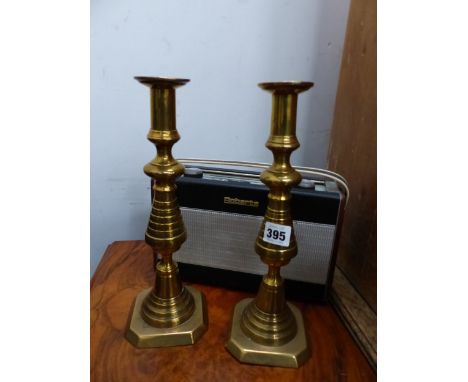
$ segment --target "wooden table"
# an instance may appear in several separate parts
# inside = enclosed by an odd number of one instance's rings
[[[91,381],[101,382],[110,381],[120,382],[135,381],[139,382],[152,381],[201,381],[205,382],[220,381],[224,382],[237,381],[376,381],[376,376],[347,331],[331,307],[326,305],[295,304],[301,308],[308,333],[312,356],[305,365],[298,369],[289,369],[241,364],[226,351],[224,346],[230,327],[230,321],[234,305],[243,298],[251,296],[247,293],[195,284],[206,295],[210,328],[194,346],[148,349],[136,349],[124,337],[128,319],[135,296],[143,289],[151,286],[154,278],[151,249],[142,241],[123,241],[115,242],[109,246],[98,267],[91,282]]]

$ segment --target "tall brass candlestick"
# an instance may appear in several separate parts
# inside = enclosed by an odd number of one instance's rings
[[[136,80],[150,88],[151,106],[151,127],[147,137],[157,147],[157,155],[151,162],[144,166],[144,172],[155,180],[153,204],[145,237],[146,243],[152,247],[154,258],[162,257],[156,264],[156,275],[154,287],[143,291],[137,296],[126,337],[136,347],[157,347],[193,344],[207,329],[207,318],[204,295],[195,288],[182,285],[179,275],[177,265],[172,259],[172,253],[178,250],[186,239],[186,233],[179,207],[177,201],[175,180],[184,173],[184,167],[172,157],[172,147],[180,138],[176,128],[175,89],[190,81],[186,79],[173,79],[154,77],[135,77]]]
[[[260,179],[270,188],[266,213],[255,244],[255,249],[269,269],[263,279],[255,299],[244,299],[236,305],[229,339],[226,345],[227,349],[241,362],[284,367],[298,367],[308,359],[308,350],[302,314],[296,307],[286,302],[283,283],[280,273],[280,267],[286,265],[298,253],[290,209],[290,189],[300,183],[301,175],[290,165],[290,154],[300,146],[296,136],[296,115],[298,94],[311,88],[314,83],[306,82],[275,82],[258,84],[261,88],[272,93],[273,97],[271,131],[266,147],[272,151],[274,159],[272,165],[262,173]]]

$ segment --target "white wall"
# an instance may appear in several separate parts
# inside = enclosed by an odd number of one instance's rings
[[[312,80],[317,86],[299,96],[297,135],[302,145],[291,157],[296,165],[325,166],[347,16],[349,0],[165,0],[92,0],[91,8],[91,273],[93,273],[107,245],[116,240],[143,239],[150,207],[149,179],[143,174],[142,167],[155,156],[154,146],[145,138],[149,127],[149,90],[132,79],[137,75],[190,77],[191,82],[177,91],[177,125],[182,138],[174,147],[175,157],[196,157],[271,162],[271,154],[264,146],[269,132],[271,96],[257,87],[258,82],[284,80]]]

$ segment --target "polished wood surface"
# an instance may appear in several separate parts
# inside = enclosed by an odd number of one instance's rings
[[[101,382],[112,381],[119,382],[136,381],[140,382],[151,381],[259,381],[376,381],[376,375],[331,307],[327,305],[296,304],[303,312],[307,332],[312,355],[308,362],[299,369],[287,369],[239,364],[224,348],[230,326],[230,321],[234,306],[240,299],[254,296],[246,293],[195,284],[205,294],[208,306],[209,326],[207,333],[193,346],[150,349],[136,349],[124,337],[128,318],[136,295],[144,288],[151,286],[154,278],[151,249],[142,241],[125,241],[114,243],[109,246],[98,267],[91,282],[91,381]]]
[[[377,130],[377,104],[376,61],[377,57],[376,0],[351,0],[348,23],[335,109],[334,122],[331,133],[328,165],[329,169],[340,173],[347,179],[350,189],[350,199],[345,212],[337,260],[338,266],[375,312],[377,308],[376,287],[377,273],[376,269],[377,217],[377,171],[376,166],[377,146],[376,142]]]

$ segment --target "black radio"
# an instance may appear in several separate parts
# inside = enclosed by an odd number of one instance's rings
[[[254,244],[266,209],[268,189],[258,178],[264,164],[241,162],[199,161],[194,165],[192,160],[178,160],[182,163],[193,163],[186,166],[185,174],[177,180],[177,194],[187,233],[187,240],[173,257],[178,263],[181,276],[184,281],[202,283],[248,291],[255,293],[266,268],[254,250]],[[299,185],[291,190],[292,197],[291,204],[294,228],[298,247],[298,254],[281,272],[285,280],[287,297],[296,300],[319,302],[325,301],[333,276],[337,246],[343,212],[347,195],[347,188],[345,180],[336,174],[323,170],[296,167],[302,174],[303,179]],[[205,166],[212,163],[219,164],[236,163],[236,165],[254,167],[256,171],[211,167]]]

